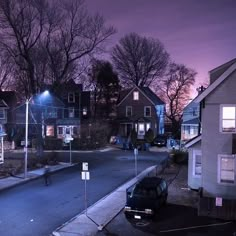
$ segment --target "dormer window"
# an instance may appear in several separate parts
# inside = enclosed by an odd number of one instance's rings
[[[73,92],[69,92],[68,95],[68,103],[74,103],[75,101],[75,94]]]
[[[139,92],[138,91],[134,91],[133,94],[133,100],[139,100]]]

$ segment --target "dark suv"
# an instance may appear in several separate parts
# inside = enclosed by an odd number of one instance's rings
[[[143,179],[127,190],[127,194],[126,205],[124,209],[124,212],[127,218],[141,219],[144,218],[151,218],[155,215],[158,210],[162,205],[166,204],[168,193],[168,187],[166,182],[164,179],[156,177],[145,177]]]

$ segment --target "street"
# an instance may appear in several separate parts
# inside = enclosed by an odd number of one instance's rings
[[[27,183],[2,192],[0,194],[1,209],[0,216],[0,235],[5,236],[36,236],[49,235],[53,230],[73,217],[85,209],[85,192],[84,183],[81,179],[81,162],[88,162],[91,180],[87,181],[87,206],[89,206],[103,197],[128,180],[134,177],[135,172],[134,167],[134,157],[132,151],[116,150],[118,151],[85,153],[73,153],[73,162],[79,163],[77,165],[56,173],[52,174],[52,185],[45,186],[42,178]],[[166,157],[166,153],[162,153],[140,152],[138,156],[138,173],[150,166],[158,164]],[[64,153],[61,158],[67,158]]]

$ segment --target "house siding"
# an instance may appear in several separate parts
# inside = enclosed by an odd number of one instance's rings
[[[155,127],[157,122],[157,118],[156,111],[155,107],[145,95],[137,89],[134,89],[117,108],[117,117],[120,118],[126,117],[126,106],[131,106],[132,108],[132,116],[130,117],[133,121],[139,119],[140,117],[144,117],[144,107],[146,106],[150,106],[151,108],[151,117],[147,117],[147,119],[149,119],[151,124],[151,128],[154,132],[155,136],[157,133],[158,127]],[[135,91],[139,91],[139,100],[133,100],[133,92]]]
[[[194,167],[193,158],[194,160],[193,155],[194,150],[201,150],[201,143],[199,142],[194,145],[188,150],[189,155],[188,166],[188,186],[192,189],[199,189],[202,185],[202,177],[200,176],[198,177],[193,175],[194,170],[193,169]]]
[[[232,154],[232,134],[226,134],[220,133],[220,104],[236,104],[235,94],[236,80],[236,72],[234,72],[221,84],[210,94],[205,98],[205,108],[202,109],[202,172],[202,184],[203,190],[205,195],[210,196],[215,196],[222,197],[228,199],[236,199],[236,184],[232,185],[225,185],[217,183],[218,173],[218,154]]]

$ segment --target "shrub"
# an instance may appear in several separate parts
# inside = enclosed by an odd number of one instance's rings
[[[47,150],[60,150],[62,149],[62,145],[63,141],[62,139],[52,138],[46,137],[44,141],[45,142],[44,145],[44,149]]]
[[[149,143],[153,142],[154,138],[154,133],[152,129],[150,127],[147,132],[145,134],[144,138],[147,143]]]
[[[177,163],[178,164],[187,164],[188,162],[188,153],[187,151],[179,150],[173,150],[172,149],[171,154],[173,157],[173,162]]]

